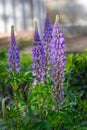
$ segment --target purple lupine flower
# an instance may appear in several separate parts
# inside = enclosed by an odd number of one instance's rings
[[[34,46],[38,46],[38,42],[40,41],[40,37],[38,31],[37,22],[35,20],[35,26],[34,37],[33,44]]]
[[[46,63],[45,66],[46,64],[45,69],[45,79],[49,76],[50,64],[50,45],[49,45],[52,39],[52,27],[47,13],[46,17],[44,27],[42,39],[42,41],[44,45],[45,55],[45,59],[46,57],[45,62]]]
[[[52,76],[53,86],[53,90],[54,100],[56,104],[57,102],[57,108],[54,109],[58,110],[59,109],[61,105],[58,104],[62,104],[64,100],[63,87],[64,78],[65,64],[65,50],[66,52],[65,47],[65,45],[64,36],[61,31],[59,26],[58,19],[58,14],[56,17],[55,24],[54,24],[52,36],[53,36],[51,43],[51,47],[52,49],[51,51],[52,55],[51,59],[52,57]]]
[[[34,84],[37,84],[44,83],[44,77],[45,73],[44,75],[45,63],[45,56],[44,47],[40,39],[39,32],[38,34],[37,22],[35,22],[35,25],[34,38],[33,44],[34,46],[32,50],[32,59],[33,65],[32,63],[33,73],[32,71],[33,76],[35,76],[34,80]]]
[[[20,51],[18,45],[17,45],[14,33],[14,26],[11,26],[11,36],[10,43],[10,47],[8,51],[8,61],[9,71],[14,72],[16,72],[20,71]]]
[[[44,44],[46,43],[50,43],[52,38],[52,26],[49,19],[48,14],[46,16],[44,27],[43,33],[42,40]]]

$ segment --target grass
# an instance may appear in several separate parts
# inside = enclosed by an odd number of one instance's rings
[[[29,54],[20,53],[20,64],[21,68],[24,72],[29,70],[31,66],[32,60],[32,56]],[[1,72],[5,70],[2,69],[7,68],[8,68],[8,55],[7,50],[0,50],[0,62]]]
[[[17,41],[18,44],[20,49],[22,50],[23,49],[26,47],[32,46],[32,40],[23,40],[21,39]]]
[[[32,59],[30,54],[25,54],[21,53],[20,57],[21,63],[22,65],[26,66],[31,64],[32,63]]]

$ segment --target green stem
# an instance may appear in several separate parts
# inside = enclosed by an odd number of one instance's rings
[[[20,114],[18,111],[17,120],[17,130],[21,129],[20,128],[19,126],[20,120]],[[17,100],[15,99],[16,110],[17,109],[19,111],[19,104]],[[16,91],[15,93],[14,91],[14,96],[17,97]]]
[[[3,120],[6,120],[6,108],[5,103],[8,98],[9,100],[9,97],[6,97],[2,99],[2,112]]]
[[[42,114],[40,101],[41,99],[40,93],[39,91],[38,100],[38,111],[40,115],[40,120],[42,118]],[[39,86],[38,85],[38,87],[39,87]]]
[[[6,98],[2,99],[2,113],[3,119],[4,121],[6,117],[6,113],[5,104],[6,99],[4,99]]]
[[[19,110],[19,103],[15,98],[16,96],[17,98],[17,90],[18,88],[16,82],[14,82],[13,90],[14,92],[14,97],[15,105],[17,110]],[[21,129],[20,128],[19,124],[20,122],[20,113],[18,111],[17,120],[17,130]]]

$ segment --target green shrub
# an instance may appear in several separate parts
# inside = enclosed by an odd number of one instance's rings
[[[87,98],[86,94],[87,96],[87,72],[86,74],[87,70],[87,51],[81,53],[77,53],[73,54],[75,53],[67,54],[67,59],[66,63],[67,61],[66,68],[66,79],[67,79],[70,86],[70,89],[81,91],[82,89],[84,92],[82,96],[82,98],[86,98],[85,99]]]

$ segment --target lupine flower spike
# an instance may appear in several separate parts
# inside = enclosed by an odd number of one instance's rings
[[[45,21],[43,33],[42,40],[44,44],[50,43],[52,38],[52,26],[49,19],[48,14],[48,12],[45,19]]]
[[[35,22],[35,26],[34,37],[33,44],[34,46],[32,50],[32,59],[33,65],[32,63],[33,73],[32,71],[33,76],[35,76],[34,80],[34,84],[36,85],[44,82],[44,75],[45,61],[45,57],[44,48],[42,43],[40,39],[40,37],[38,31],[37,22]]]
[[[53,36],[51,43],[51,45],[52,51],[51,49],[52,55],[52,74],[53,88],[54,102],[57,103],[57,107],[56,105],[55,110],[56,110],[60,109],[61,105],[62,104],[64,100],[63,85],[64,79],[65,63],[65,50],[66,52],[65,48],[65,44],[63,32],[62,34],[59,26],[59,19],[58,14],[56,17],[55,24],[54,24],[52,36]]]
[[[20,71],[20,51],[18,46],[16,42],[16,40],[14,32],[14,26],[11,26],[11,36],[10,43],[10,47],[8,51],[8,61],[9,71],[14,72],[16,72]]]
[[[50,73],[49,74],[50,66],[50,45],[49,45],[51,41],[52,37],[52,27],[47,13],[46,17],[44,27],[42,39],[43,45],[44,43],[45,57],[46,59],[45,60],[46,64],[45,69],[45,79],[47,79],[47,77],[48,77]]]

